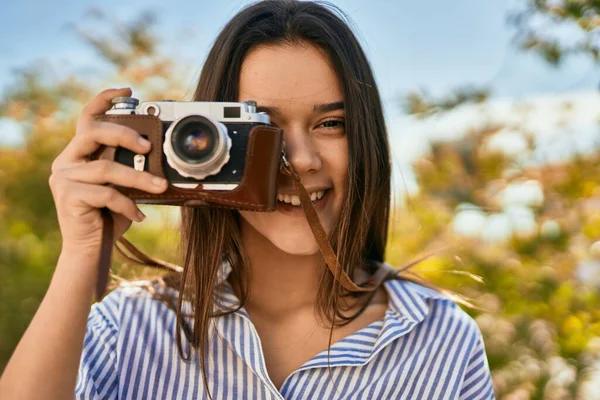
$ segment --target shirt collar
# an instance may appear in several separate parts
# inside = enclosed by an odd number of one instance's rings
[[[394,279],[383,283],[388,295],[388,309],[383,320],[377,321],[332,345],[330,354],[325,350],[305,363],[299,370],[322,367],[327,365],[334,366],[354,366],[363,365],[373,358],[383,349],[391,343],[401,337],[409,334],[426,318],[430,311],[429,304],[430,300],[449,300],[443,294],[406,280]],[[358,339],[364,350],[360,352],[347,350],[354,347]]]
[[[403,279],[395,279],[384,282],[389,298],[389,308],[400,316],[416,323],[423,321],[429,312],[429,300],[450,300],[447,296],[434,290],[410,281]]]
[[[384,287],[388,295],[388,309],[383,319],[375,322],[351,335],[333,344],[330,353],[326,350],[307,361],[297,371],[322,367],[326,365],[337,366],[364,365],[384,348],[395,340],[410,333],[429,313],[429,301],[434,300],[449,300],[446,296],[433,290],[406,280],[397,279],[384,282]],[[242,358],[247,351],[237,337],[226,326],[231,319],[237,316],[245,319],[246,326],[251,327],[252,323],[244,308],[222,318],[217,318],[216,322],[222,336]],[[225,262],[219,276],[220,289],[216,307],[222,311],[236,309],[239,305],[239,301],[226,279],[232,268]],[[253,362],[247,360],[255,372],[264,378],[266,383],[270,381],[265,371],[264,360],[259,356]],[[363,350],[358,352],[347,350],[355,348],[358,342]],[[252,350],[259,354],[260,345]]]

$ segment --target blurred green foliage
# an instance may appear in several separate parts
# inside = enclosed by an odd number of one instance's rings
[[[502,133],[502,126],[490,126],[467,132],[459,140],[433,143],[427,155],[413,165],[420,191],[395,207],[388,250],[388,262],[398,266],[444,246],[445,250],[418,264],[416,270],[433,283],[471,298],[481,309],[469,309],[483,333],[498,399],[575,399],[596,398],[600,372],[600,249],[600,155],[576,155],[566,163],[530,166],[521,161],[536,148],[536,136],[522,132],[528,150],[518,156],[489,148],[489,140]],[[15,75],[15,84],[0,97],[0,116],[17,121],[25,131],[24,144],[17,148],[0,148],[0,296],[0,371],[4,366],[44,295],[57,260],[61,240],[48,181],[52,161],[73,136],[77,117],[82,107],[95,93],[114,80],[134,87],[136,97],[147,99],[167,98],[182,99],[187,88],[174,77],[190,76],[187,71],[160,52],[160,42],[153,32],[154,18],[149,13],[123,26],[97,10],[90,14],[105,27],[108,37],[100,37],[77,27],[79,34],[112,68],[97,87],[74,76],[60,76],[40,67],[26,67]],[[139,226],[134,224],[126,236],[142,249],[157,257],[177,264],[177,208],[142,206],[149,218]],[[439,100],[413,93],[408,95],[404,109],[419,118],[449,111],[465,102],[484,102],[488,91],[466,88]],[[126,264],[115,254],[113,269],[118,275],[130,278],[151,276],[154,272]],[[502,238],[486,235],[480,222],[495,219],[509,220],[510,233]],[[539,0],[530,4],[534,12],[558,13]],[[505,193],[516,188],[530,188],[515,200],[507,203]],[[564,18],[574,18],[577,12],[574,0],[568,8]],[[590,0],[590,10],[598,10],[598,3]],[[481,277],[483,281],[468,278],[468,274]]]
[[[429,117],[437,113],[449,111],[464,103],[484,103],[488,98],[490,93],[488,89],[471,86],[467,86],[455,90],[441,99],[435,99],[424,90],[411,92],[403,96],[402,107],[406,113],[421,119]]]
[[[420,192],[406,200],[406,206],[396,210],[388,256],[389,261],[397,266],[406,263],[417,254],[426,254],[442,247],[447,249],[417,265],[416,270],[430,281],[471,298],[482,310],[468,310],[475,318],[483,333],[498,398],[557,399],[584,398],[583,393],[591,394],[591,385],[597,385],[600,378],[600,232],[597,225],[600,214],[600,155],[578,156],[563,164],[515,168],[516,158],[486,147],[486,143],[496,134],[502,134],[500,127],[490,127],[468,134],[459,140],[433,144],[429,154],[414,165]],[[507,218],[510,226],[509,234],[504,237],[486,237],[485,225],[477,227],[481,219],[491,222],[493,218]],[[540,188],[536,197],[526,193],[511,202],[503,199],[503,193],[525,183]],[[595,281],[584,279],[582,269],[592,268]],[[467,279],[464,272],[483,278],[484,283]],[[531,211],[511,215],[514,207]]]
[[[189,75],[184,66],[177,65],[170,59],[157,53],[158,40],[153,33],[153,18],[148,13],[124,26],[96,11],[92,15],[96,21],[85,20],[86,26],[97,21],[110,35],[106,37],[99,37],[77,27],[79,34],[111,67],[105,77],[105,82],[99,81],[96,87],[75,76],[63,76],[54,72],[47,64],[27,66],[15,73],[14,83],[4,90],[0,99],[0,116],[18,122],[25,133],[24,144],[17,148],[0,148],[0,247],[0,278],[4,284],[0,286],[0,370],[2,370],[40,303],[51,278],[61,247],[61,240],[54,204],[48,183],[52,162],[74,135],[77,118],[82,108],[96,93],[108,86],[108,82],[135,86],[137,96],[145,99],[182,98],[185,92],[180,81],[174,78]],[[140,206],[150,218],[139,226],[133,226],[126,236],[142,248],[152,249],[153,255],[178,262],[173,256],[178,237],[175,227],[174,208]],[[113,266],[117,274],[129,277],[141,277],[150,273],[131,265],[121,265],[124,261],[115,254]]]

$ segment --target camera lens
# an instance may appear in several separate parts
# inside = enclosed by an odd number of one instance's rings
[[[164,150],[168,164],[183,176],[199,179],[203,179],[207,176],[216,174],[221,170],[222,166],[228,162],[231,143],[226,127],[221,123],[203,115],[189,115],[172,123],[167,130],[165,136]]]
[[[218,144],[218,133],[212,124],[208,125],[205,121],[200,120],[197,118],[190,118],[189,120],[179,124],[175,128],[171,137],[171,141],[174,151],[182,161],[195,164],[202,163],[209,159],[216,149]]]

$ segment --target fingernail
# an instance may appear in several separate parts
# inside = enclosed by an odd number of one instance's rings
[[[154,177],[152,178],[152,182],[155,186],[162,187],[168,182],[164,179],[159,177]]]
[[[138,217],[140,220],[140,222],[146,219],[146,215],[140,210],[138,210]]]
[[[150,142],[142,137],[139,137],[138,139],[138,143],[143,146],[146,147],[150,146]]]

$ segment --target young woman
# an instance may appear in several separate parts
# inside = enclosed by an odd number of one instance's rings
[[[84,110],[74,138],[53,163],[50,185],[54,196],[63,240],[62,250],[50,288],[4,373],[0,386],[1,399],[64,399],[73,397],[89,399],[282,399],[481,399],[494,398],[482,337],[474,321],[451,300],[438,292],[393,275],[373,292],[349,293],[325,266],[289,176],[280,176],[277,212],[261,213],[206,207],[182,208],[182,243],[185,254],[184,272],[178,278],[153,282],[144,289],[135,286],[116,289],[91,308],[101,236],[102,219],[98,208],[109,207],[115,221],[115,237],[120,237],[134,221],[144,220],[135,202],[103,184],[111,183],[161,194],[168,184],[150,175],[112,162],[90,161],[88,156],[101,145],[121,146],[143,154],[151,149],[135,130],[93,120],[107,110],[113,97],[132,95],[129,89],[110,89],[99,94]],[[321,222],[329,236],[343,270],[357,283],[367,281],[384,257],[390,202],[390,157],[380,98],[368,61],[347,24],[336,11],[314,3],[287,0],[259,2],[239,12],[219,34],[203,68],[194,97],[196,101],[255,101],[284,132],[286,156],[311,196]]]

